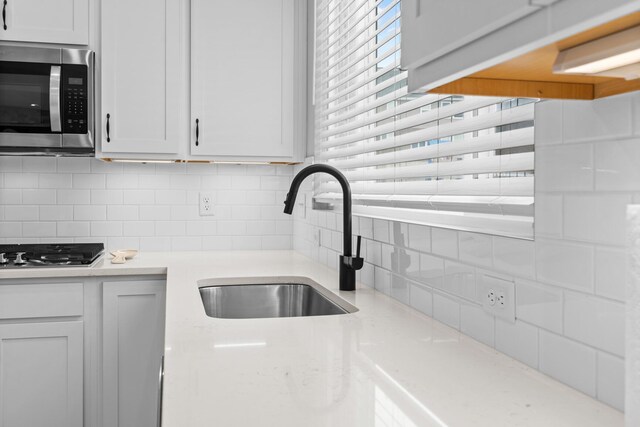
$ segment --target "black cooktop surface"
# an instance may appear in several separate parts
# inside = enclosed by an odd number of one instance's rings
[[[104,245],[101,243],[61,243],[59,244],[30,244],[0,245],[0,268],[54,267],[75,266],[90,266],[104,253]]]

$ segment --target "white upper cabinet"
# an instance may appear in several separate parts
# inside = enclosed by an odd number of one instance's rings
[[[484,0],[480,1],[458,0],[402,0],[402,56],[401,60],[403,68],[413,68],[439,57],[512,22],[538,9],[536,6],[532,6],[530,0]]]
[[[299,76],[295,75],[295,61],[305,61],[304,56],[295,58],[295,43],[300,42],[295,30],[296,0],[250,0],[239,2],[215,0],[191,0],[191,154],[219,160],[245,158],[260,158],[264,160],[290,160],[294,154],[294,99]]]
[[[181,89],[183,83],[180,64],[183,59],[181,48],[181,34],[183,27],[180,2],[173,0],[102,0],[101,16],[102,26],[101,46],[102,102],[101,116],[96,120],[101,126],[101,152],[106,153],[178,153],[180,139]]]
[[[2,14],[2,22],[0,28],[0,41],[16,41],[87,45],[89,30],[89,0],[0,0],[0,5],[3,9]]]

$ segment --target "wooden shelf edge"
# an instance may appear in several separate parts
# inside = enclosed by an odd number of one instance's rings
[[[596,89],[593,84],[583,83],[553,82],[478,78],[466,77],[433,89],[428,93],[493,96],[523,97],[557,99],[568,99],[591,100],[595,98]]]

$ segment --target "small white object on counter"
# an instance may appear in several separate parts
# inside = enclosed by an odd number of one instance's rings
[[[359,287],[356,292],[339,292],[337,273],[293,251],[143,253],[125,265],[101,263],[92,268],[12,270],[0,273],[0,278],[159,274],[167,272],[164,393],[163,398],[163,426],[294,426],[369,427],[377,424],[409,426],[582,426],[622,426],[625,419],[622,413],[558,382],[370,288]],[[360,310],[354,314],[293,318],[251,319],[214,319],[206,316],[197,287],[197,280],[219,277],[261,277],[266,276],[306,276],[341,296]]]
[[[111,261],[112,264],[124,264],[128,260],[133,259],[137,255],[138,251],[133,249],[117,249],[119,250],[112,251],[111,254],[113,257]]]

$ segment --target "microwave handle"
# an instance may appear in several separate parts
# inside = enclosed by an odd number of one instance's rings
[[[50,112],[51,132],[61,132],[61,107],[60,96],[61,74],[61,66],[52,64],[50,74],[50,91],[49,104]]]

